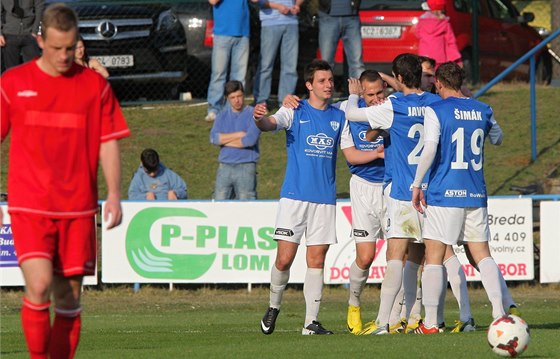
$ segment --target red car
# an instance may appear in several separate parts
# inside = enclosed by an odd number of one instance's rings
[[[360,9],[361,29],[363,48],[363,59],[366,67],[390,73],[391,62],[399,53],[417,53],[418,40],[415,34],[415,27],[419,17],[423,14],[422,5],[423,0],[362,0]],[[538,32],[527,24],[534,19],[533,13],[520,13],[509,0],[478,0],[479,59],[480,79],[487,82],[497,75],[536,45],[542,40]],[[457,43],[463,58],[464,66],[468,76],[471,68],[472,48],[472,0],[446,0],[446,11],[457,39]],[[537,74],[539,83],[549,83],[552,75],[552,62],[547,52],[542,50],[537,59]],[[527,80],[529,72],[529,61],[516,69],[507,79]],[[343,61],[342,46],[339,42],[335,60],[340,65]]]

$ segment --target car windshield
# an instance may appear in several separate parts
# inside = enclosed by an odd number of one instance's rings
[[[423,0],[362,0],[360,8],[362,10],[422,10],[421,4],[425,1]]]

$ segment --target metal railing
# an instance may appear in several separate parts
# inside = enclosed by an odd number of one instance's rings
[[[546,46],[557,37],[560,35],[560,28],[557,29],[531,50],[524,55],[488,83],[477,92],[475,93],[474,98],[478,98],[489,90],[489,89],[502,80],[511,72],[520,65],[527,61],[528,58],[530,62],[530,102],[531,124],[531,157],[532,161],[535,161],[537,157],[536,120],[536,92],[535,88],[536,78],[536,61],[535,56],[542,48]]]

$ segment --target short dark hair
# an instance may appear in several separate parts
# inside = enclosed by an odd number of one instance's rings
[[[392,70],[396,78],[400,75],[405,86],[409,88],[420,88],[421,83],[422,71],[421,62],[418,56],[413,54],[408,53],[404,53],[397,56],[393,61],[392,66]]]
[[[72,29],[78,30],[78,18],[75,12],[69,7],[62,3],[53,3],[47,7],[42,16],[41,24],[42,22],[41,37],[46,38],[48,28],[53,28],[60,31],[65,32],[71,31]]]
[[[382,81],[382,79],[379,73],[378,72],[373,70],[367,69],[362,72],[359,79],[360,82],[367,81],[369,82]]]
[[[154,149],[148,148],[144,150],[143,150],[140,157],[142,165],[144,168],[148,173],[155,172],[156,172],[159,166],[159,155]]]
[[[332,73],[332,69],[328,62],[324,61],[325,60],[314,59],[305,67],[304,72],[304,78],[305,82],[313,83],[314,75],[316,71],[331,71]]]
[[[436,78],[444,87],[449,88],[455,90],[460,90],[463,82],[465,78],[465,73],[463,69],[459,65],[454,62],[447,62],[440,65],[436,71]]]
[[[419,56],[419,58],[421,62],[421,64],[425,62],[428,62],[434,69],[436,66],[436,60],[432,58],[425,56]]]
[[[224,93],[225,97],[227,97],[232,93],[237,91],[241,91],[244,92],[244,88],[242,82],[235,80],[231,80],[226,83],[224,87]]]

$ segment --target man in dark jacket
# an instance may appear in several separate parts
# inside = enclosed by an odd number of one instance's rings
[[[44,8],[44,0],[1,0],[1,7],[0,45],[4,62],[4,65],[6,69],[20,64],[40,55],[40,50],[37,44],[36,38],[38,34],[40,26],[40,21]]]

